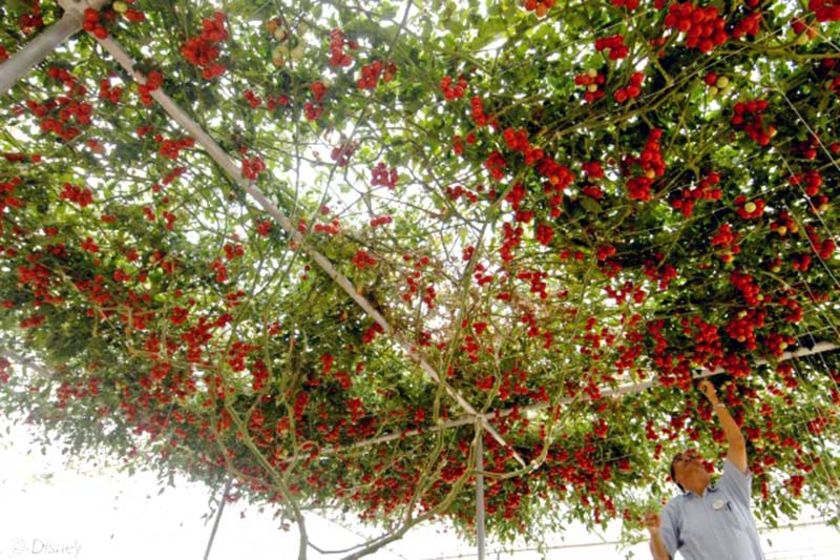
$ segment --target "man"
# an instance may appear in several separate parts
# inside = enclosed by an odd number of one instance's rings
[[[763,560],[758,533],[750,510],[751,490],[751,475],[748,471],[745,440],[738,426],[718,396],[714,387],[708,380],[703,380],[698,387],[711,403],[726,437],[728,448],[722,476],[717,485],[710,485],[710,474],[705,468],[701,457],[693,449],[677,454],[671,464],[671,477],[684,493],[669,501],[659,514],[653,513],[646,516],[646,525],[650,533],[650,545],[654,560],[670,560],[678,551],[685,560]]]

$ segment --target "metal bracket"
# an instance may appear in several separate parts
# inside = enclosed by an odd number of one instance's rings
[[[82,18],[84,11],[88,8],[92,8],[98,11],[110,3],[110,0],[58,0],[57,2],[66,14],[72,14]]]
[[[0,65],[0,96],[5,94],[33,68],[42,62],[60,45],[70,37],[81,31],[84,18],[84,12],[86,8],[100,9],[107,4],[110,0],[57,0],[64,11],[62,18],[42,31],[9,59]]]

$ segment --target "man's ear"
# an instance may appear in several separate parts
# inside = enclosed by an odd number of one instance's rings
[[[685,492],[685,488],[677,481],[676,473],[675,469],[672,469],[671,474],[671,478],[673,482],[677,485],[682,492]]]

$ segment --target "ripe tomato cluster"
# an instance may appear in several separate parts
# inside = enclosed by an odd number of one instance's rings
[[[459,76],[456,82],[451,76],[447,75],[441,79],[439,87],[444,96],[447,101],[451,101],[462,98],[466,93],[468,89],[468,83],[464,76]]]
[[[732,38],[739,39],[747,35],[754,37],[759,33],[762,20],[762,15],[760,11],[753,11],[737,22],[732,30]]]
[[[138,84],[138,92],[141,104],[145,106],[150,106],[154,101],[151,94],[163,85],[164,79],[162,74],[156,70],[152,70],[146,75],[145,82]]]
[[[707,174],[699,183],[697,187],[679,190],[671,200],[671,206],[675,209],[680,211],[685,218],[692,217],[696,202],[700,200],[716,201],[722,198],[722,190],[717,186],[720,182],[720,175],[716,172],[712,171]]]
[[[596,39],[595,42],[595,49],[600,52],[606,50],[608,54],[609,59],[614,61],[622,59],[628,56],[629,52],[628,48],[624,43],[624,37],[619,34]]]
[[[380,186],[384,186],[390,190],[394,190],[399,179],[399,174],[396,168],[389,168],[384,162],[380,162],[371,169],[371,186],[375,187]]]
[[[377,260],[366,251],[363,249],[359,249],[354,256],[352,260],[353,265],[360,270],[364,270],[365,269],[377,265]]]
[[[337,166],[342,167],[346,167],[349,163],[358,146],[356,142],[351,140],[347,140],[332,148],[330,156],[333,161],[335,161]]]
[[[202,30],[200,34],[187,40],[181,47],[181,54],[189,63],[201,69],[201,75],[206,80],[211,80],[225,73],[226,67],[218,61],[221,54],[219,43],[227,40],[229,35],[225,27],[225,15],[221,12],[216,12],[212,18],[207,18],[202,21]]]
[[[631,12],[637,9],[640,3],[640,0],[611,0],[611,4],[616,7],[623,7],[627,9],[627,10]]]
[[[92,124],[93,106],[85,100],[87,93],[87,88],[76,80],[70,71],[65,68],[57,66],[50,66],[47,73],[51,79],[61,81],[67,90],[67,95],[63,95],[40,102],[30,99],[26,100],[26,107],[38,118],[41,131],[45,133],[52,133],[66,141],[72,140],[80,135],[83,129],[88,127]]]
[[[84,30],[92,34],[99,39],[105,39],[108,35],[108,31],[100,21],[101,15],[99,11],[92,8],[87,8],[84,13],[84,19],[83,26]]]
[[[605,91],[606,75],[590,68],[586,73],[575,76],[575,84],[579,86],[583,86],[587,89],[584,94],[584,99],[588,104],[596,101],[605,95]]]
[[[776,132],[776,128],[772,125],[765,125],[763,114],[769,107],[768,101],[763,99],[757,99],[748,101],[736,103],[733,108],[733,113],[730,122],[735,129],[740,130],[744,130],[751,139],[762,146],[766,146],[770,141]]]
[[[359,47],[355,41],[347,39],[341,29],[335,28],[330,33],[329,56],[329,64],[334,67],[347,67],[352,65],[353,61],[352,57],[345,51],[345,47],[353,50]]]
[[[667,27],[686,34],[685,42],[688,47],[697,49],[704,53],[709,53],[716,47],[724,44],[730,36],[726,30],[726,21],[720,14],[717,8],[713,6],[702,7],[689,2],[671,4],[664,21]]]
[[[524,0],[523,4],[525,9],[534,12],[538,18],[543,18],[555,4],[555,0]]]
[[[649,133],[645,146],[638,158],[627,156],[623,162],[623,167],[628,170],[633,166],[639,166],[643,174],[631,177],[626,183],[629,199],[645,202],[650,201],[653,195],[652,188],[655,179],[664,175],[666,168],[661,151],[660,141],[662,134],[661,129],[652,129]]]
[[[174,160],[178,159],[182,150],[192,148],[195,144],[195,140],[190,137],[167,139],[159,134],[155,136],[155,141],[159,143],[159,154],[169,159]]]
[[[624,103],[629,100],[637,98],[641,95],[641,87],[645,78],[644,72],[638,71],[632,74],[630,80],[630,84],[624,87],[617,88],[613,94],[614,100],[619,103]]]
[[[836,0],[809,0],[808,7],[815,15],[818,22],[829,22],[840,21],[840,3]]]
[[[43,15],[41,5],[41,0],[33,0],[25,4],[28,9],[18,17],[18,26],[24,35],[29,35],[44,26]]]
[[[359,89],[375,90],[381,79],[382,83],[387,83],[394,79],[397,71],[397,65],[392,61],[384,61],[376,60],[366,65],[362,66],[361,71],[361,77],[357,80],[356,84]]]
[[[267,169],[265,162],[258,155],[251,158],[243,158],[241,171],[244,178],[254,181],[258,179],[260,175],[264,173]]]
[[[740,253],[741,249],[739,243],[740,235],[734,231],[730,224],[721,224],[711,239],[709,244],[713,247],[719,247],[718,254],[723,262],[728,263],[734,261],[734,256]]]
[[[106,78],[100,81],[99,98],[108,101],[113,104],[119,104],[122,98],[123,88],[118,86],[116,87],[111,87],[110,79]]]
[[[0,181],[0,213],[4,212],[6,208],[20,208],[24,205],[22,200],[14,195],[15,189],[22,184],[23,180],[19,177],[13,177],[6,181]]]

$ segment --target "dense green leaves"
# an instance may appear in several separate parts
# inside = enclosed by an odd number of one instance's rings
[[[485,432],[489,529],[506,539],[579,520],[591,525],[622,517],[631,536],[643,512],[671,494],[663,465],[672,452],[697,441],[711,460],[725,451],[710,410],[690,386],[700,368],[725,372],[722,392],[749,439],[758,515],[771,522],[808,502],[836,521],[838,358],[832,351],[790,361],[784,353],[838,340],[837,196],[839,177],[837,22],[817,23],[814,13],[785,2],[714,3],[727,26],[727,41],[704,54],[669,24],[667,2],[645,2],[630,12],[605,1],[556,6],[542,19],[516,2],[227,2],[221,35],[212,3],[137,1],[143,22],[113,13],[107,28],[135,59],[235,159],[268,197],[394,329],[387,334],[306,252],[87,35],[76,36],[11,91],[2,105],[0,335],[9,360],[41,364],[37,371],[6,367],[0,386],[2,410],[24,414],[67,437],[74,452],[102,445],[168,474],[174,468],[215,485],[231,478],[242,498],[275,505],[300,524],[300,509],[332,506],[396,528],[436,515],[468,531],[474,515],[472,485],[473,422],[463,403],[485,414],[508,446]],[[12,55],[39,25],[21,25],[22,6],[5,3],[0,43]],[[762,14],[757,32],[734,36],[751,14]],[[44,4],[47,23],[59,12]]]

